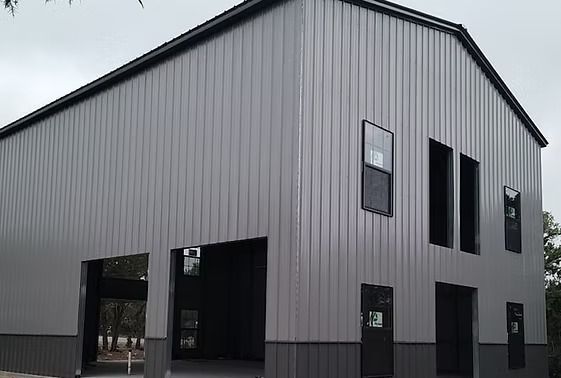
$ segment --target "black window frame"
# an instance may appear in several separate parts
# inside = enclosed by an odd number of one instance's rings
[[[503,202],[504,224],[504,234],[505,250],[518,254],[522,254],[522,211],[521,213],[522,205],[522,201],[521,192],[507,185],[504,185],[503,190]],[[507,208],[506,195],[507,189],[518,193],[518,206],[517,213],[518,217],[514,219],[519,223],[518,224],[519,232],[518,239],[519,237],[519,250],[509,247],[508,238],[508,221],[513,219],[507,216]]]
[[[443,248],[454,249],[455,241],[454,229],[455,221],[455,203],[454,182],[455,178],[454,159],[454,149],[451,147],[433,138],[429,138],[429,168],[429,178],[428,176],[429,185],[429,243]],[[446,228],[446,242],[442,244],[439,240],[435,240],[435,235],[433,232],[433,224],[436,220],[432,218],[437,215],[433,211],[431,198],[433,194],[431,186],[432,175],[431,174],[431,150],[432,146],[437,146],[447,153],[448,175],[446,194],[447,194],[446,203]]]
[[[200,312],[198,309],[190,308],[181,308],[179,315],[180,319],[179,346],[180,351],[195,351],[200,349],[200,335],[201,331],[200,322]],[[182,343],[182,339],[183,331],[195,332],[195,346],[192,348],[184,348]],[[196,323],[195,327],[184,327],[183,320],[183,311],[195,312],[197,315]]]
[[[363,210],[390,217],[393,217],[394,203],[394,179],[395,157],[395,134],[391,131],[367,120],[363,120],[362,124],[361,151],[361,165],[362,177],[361,204]],[[392,144],[391,159],[392,157],[391,171],[389,171],[380,167],[367,163],[365,159],[366,147],[366,127],[369,126],[378,128],[385,132],[390,134],[392,138]],[[389,205],[389,212],[366,206],[365,201],[365,184],[366,182],[365,177],[367,169],[373,169],[379,172],[389,175],[389,193],[388,197]]]
[[[459,209],[460,233],[460,251],[476,255],[480,255],[480,244],[481,204],[480,200],[481,196],[480,179],[480,162],[465,154],[460,153],[460,189],[459,198],[460,202]],[[464,191],[465,189],[462,183],[464,175],[463,168],[465,162],[470,164],[474,170],[475,174],[474,181],[474,191],[475,191],[473,199],[474,203],[474,210],[473,208],[474,216],[472,225],[474,233],[474,241],[473,239],[474,246],[473,250],[467,250],[465,243],[465,235],[464,222],[466,221],[464,211],[463,213],[464,197]]]

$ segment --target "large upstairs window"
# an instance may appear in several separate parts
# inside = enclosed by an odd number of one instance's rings
[[[462,251],[474,254],[479,254],[479,163],[461,153],[460,158],[460,248]]]
[[[367,121],[363,121],[363,170],[362,168],[363,191],[362,197],[364,209],[386,215],[391,216],[393,211],[392,205],[393,197],[393,134],[386,130]]]
[[[430,233],[430,243],[441,246],[451,248],[453,247],[453,170],[452,149],[436,141],[431,139],[429,143],[429,192],[430,209],[429,211],[430,219],[429,223]]]

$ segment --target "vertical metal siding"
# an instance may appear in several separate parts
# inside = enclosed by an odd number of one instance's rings
[[[435,342],[434,282],[444,281],[478,288],[480,343],[506,343],[505,301],[520,301],[526,304],[526,343],[545,343],[540,147],[455,36],[366,8],[335,0],[312,0],[304,2],[303,95],[301,163],[300,232],[298,251],[299,264],[298,341],[359,342],[360,282],[394,286],[395,292],[395,338],[397,342]],[[388,217],[363,211],[361,207],[361,127],[364,118],[395,132],[394,217]],[[454,247],[451,251],[428,243],[428,138],[439,140],[454,149]],[[459,162],[460,152],[480,161],[481,209],[481,256],[459,252]],[[504,250],[503,185],[509,185],[522,191],[523,254],[519,255]]]
[[[483,343],[506,343],[504,302],[513,301],[526,303],[526,342],[545,343],[541,217],[541,158],[538,144],[454,36],[339,0],[285,1],[155,66],[0,141],[0,305],[0,334],[76,335],[80,261],[136,253],[151,252],[147,337],[160,338],[166,335],[169,253],[172,248],[268,235],[269,257],[266,338],[271,341],[359,341],[360,282],[394,286],[396,342],[434,342],[434,281],[446,281],[479,288],[479,340]],[[360,123],[365,118],[395,132],[394,216],[389,218],[361,210]],[[438,140],[454,148],[455,192],[454,250],[428,244],[428,137]],[[459,252],[459,152],[481,162],[481,257]],[[510,185],[522,191],[523,255],[504,251],[503,185]]]
[[[267,340],[294,340],[295,326],[295,252],[297,174],[300,50],[302,5],[300,1],[283,1],[193,47],[0,141],[0,306],[0,334],[76,335],[81,261],[131,254],[150,252],[147,337],[164,338],[166,333],[170,249],[263,236],[268,236]]]

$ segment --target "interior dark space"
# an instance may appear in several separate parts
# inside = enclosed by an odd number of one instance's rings
[[[257,239],[174,251],[173,255],[175,260],[175,289],[174,312],[173,359],[237,360],[263,361],[265,356],[265,314],[267,250],[266,239]]]
[[[436,326],[437,372],[438,376],[448,376],[452,375],[462,377],[473,377],[473,352],[474,348],[473,333],[473,307],[474,289],[466,287],[440,283],[436,283]]]
[[[127,360],[130,351],[132,359],[144,360],[144,339],[148,285],[148,255],[144,254],[84,262],[82,284],[85,288],[85,296],[80,300],[84,302],[83,321],[82,368],[86,371],[95,370],[101,362]]]

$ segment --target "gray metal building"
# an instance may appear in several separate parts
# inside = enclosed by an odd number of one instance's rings
[[[462,26],[380,0],[249,0],[119,69],[0,130],[0,370],[69,377],[81,374],[88,260],[149,253],[145,377],[169,377],[172,356],[174,285],[173,250],[266,238],[266,278],[264,368],[266,377],[353,377],[366,376],[433,377],[450,375],[476,377],[547,377],[542,228],[541,151],[547,141]]]

